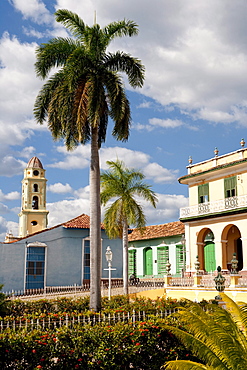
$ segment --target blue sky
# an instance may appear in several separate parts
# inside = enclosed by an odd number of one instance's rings
[[[18,215],[21,205],[20,196],[23,171],[29,159],[35,155],[39,157],[45,169],[48,181],[47,196],[47,208],[49,212],[49,227],[66,221],[82,213],[89,214],[89,199],[88,174],[90,149],[88,145],[78,147],[75,151],[68,153],[62,143],[53,141],[47,128],[36,124],[32,114],[35,98],[43,83],[36,77],[34,72],[35,50],[39,44],[57,36],[67,36],[65,29],[55,22],[53,14],[59,8],[69,9],[79,14],[87,24],[92,25],[95,11],[98,23],[103,26],[113,21],[125,18],[133,20],[140,26],[138,37],[117,39],[111,46],[112,50],[124,50],[141,59],[146,68],[146,76],[144,88],[134,91],[126,84],[132,112],[132,127],[129,141],[125,143],[115,141],[111,136],[111,124],[109,124],[107,139],[100,152],[102,169],[106,168],[106,160],[123,159],[127,166],[141,169],[160,200],[155,210],[143,203],[148,224],[157,224],[179,220],[179,208],[187,205],[187,188],[177,182],[178,177],[185,175],[189,155],[195,163],[213,157],[215,147],[219,148],[219,155],[239,149],[241,139],[246,138],[247,114],[247,1],[217,0],[155,0],[151,2],[146,0],[85,0],[81,1],[75,0],[1,0],[0,7],[0,241],[4,239],[6,232],[11,230],[16,236],[18,232]]]

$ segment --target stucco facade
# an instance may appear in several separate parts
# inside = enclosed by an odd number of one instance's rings
[[[219,156],[216,149],[214,157],[206,161],[194,164],[191,163],[187,168],[188,174],[180,178],[178,182],[189,186],[189,206],[180,210],[180,220],[185,224],[185,236],[187,249],[186,258],[186,268],[187,272],[195,271],[194,264],[198,254],[201,270],[208,273],[216,270],[217,266],[221,266],[224,271],[230,271],[231,267],[231,261],[235,252],[238,262],[238,268],[244,273],[247,269],[247,150],[244,146],[244,140],[241,141],[242,148],[234,152]]]
[[[43,288],[46,286],[64,286],[77,284],[78,285],[89,282],[90,266],[89,268],[90,250],[89,225],[89,216],[85,215],[80,216],[60,225],[44,230],[10,243],[0,243],[0,284],[4,284],[3,291],[22,290],[36,288]],[[105,255],[106,248],[109,244],[113,253],[113,257],[112,266],[117,269],[112,272],[112,278],[122,278],[122,243],[120,239],[109,240],[103,228],[101,231],[102,243],[102,257],[101,261],[102,271],[102,278],[108,278],[108,271],[104,270],[107,266]]]
[[[129,236],[129,275],[134,274],[137,278],[154,277],[163,277],[166,272],[166,265],[168,261],[171,265],[171,274],[176,275],[181,275],[185,266],[185,247],[182,242],[183,240],[182,236],[184,232],[184,225],[178,221],[165,224],[150,226],[146,227],[143,233],[135,229],[132,232]]]

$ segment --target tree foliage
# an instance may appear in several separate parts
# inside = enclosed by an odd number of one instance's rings
[[[145,176],[140,170],[126,167],[123,161],[118,160],[114,161],[106,161],[110,169],[101,173],[101,202],[104,206],[113,199],[112,203],[106,207],[104,219],[104,223],[107,233],[110,238],[123,237],[123,231],[125,224],[130,225],[133,227],[144,228],[146,224],[146,218],[140,203],[141,198],[151,203],[152,207],[156,207],[157,198],[150,185],[144,182]]]
[[[205,369],[232,370],[243,370],[247,368],[247,339],[246,335],[247,303],[236,303],[223,293],[220,294],[226,306],[226,310],[216,305],[208,305],[206,312],[196,303],[191,302],[184,308],[180,308],[178,313],[172,315],[178,327],[169,327],[169,329],[202,363],[181,360],[168,362],[162,367],[163,369],[176,370],[182,369],[189,370]]]
[[[124,36],[132,36],[138,34],[138,27],[133,21],[127,20],[113,22],[102,28],[97,23],[89,28],[77,14],[65,9],[60,9],[55,14],[56,20],[61,23],[68,29],[72,36],[67,38],[59,37],[51,39],[48,43],[42,44],[37,48],[35,68],[37,75],[43,79],[48,78],[37,96],[34,107],[34,115],[38,123],[42,124],[47,120],[49,128],[55,140],[64,139],[67,149],[71,150],[79,144],[84,144],[91,140],[90,185],[90,251],[91,281],[90,285],[91,293],[91,308],[96,311],[100,311],[101,249],[100,196],[99,148],[105,140],[109,115],[113,121],[113,128],[112,135],[118,140],[124,141],[128,139],[131,121],[130,106],[129,101],[126,95],[123,82],[119,72],[124,72],[127,76],[130,85],[134,88],[142,86],[144,81],[144,67],[140,60],[126,53],[118,51],[114,53],[107,52],[107,48],[113,39]],[[58,69],[53,75],[49,76],[54,67]]]
[[[152,206],[156,207],[157,198],[155,194],[151,189],[150,185],[146,184],[144,181],[145,176],[141,171],[126,167],[123,161],[118,160],[114,161],[107,161],[110,170],[101,173],[101,203],[105,206],[112,198],[114,202],[107,207],[106,208],[104,219],[104,224],[107,233],[110,238],[114,238],[121,237],[123,245],[123,277],[124,293],[128,295],[128,225],[134,226],[138,228],[142,228],[146,225],[146,220],[143,208],[139,202],[139,198],[143,198],[145,201],[150,202]]]

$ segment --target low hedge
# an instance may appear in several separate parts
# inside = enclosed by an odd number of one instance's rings
[[[139,322],[134,325],[127,323],[119,323],[113,326],[105,325],[102,324],[93,326],[88,325],[82,326],[77,326],[74,330],[64,327],[60,328],[54,331],[44,331],[20,332],[6,331],[0,335],[0,367],[2,370],[9,369],[68,369],[106,369],[110,370],[131,369],[146,370],[151,369],[155,370],[160,368],[166,360],[183,359],[194,359],[173,335],[164,328],[165,322],[155,317],[147,322]]]

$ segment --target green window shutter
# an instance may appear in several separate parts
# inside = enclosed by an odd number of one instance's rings
[[[184,258],[185,256],[184,257],[183,246],[181,245],[176,245],[176,273],[180,273],[185,264]]]
[[[152,248],[149,247],[145,249],[145,275],[153,275],[153,253]]]
[[[132,249],[134,250],[129,250],[128,253],[128,274],[129,276],[133,274],[136,276],[136,250]]]
[[[168,246],[163,246],[165,247],[158,247],[157,250],[157,263],[158,275],[164,275],[166,272],[166,265],[168,258],[169,250]]]
[[[227,198],[237,196],[237,180],[236,176],[232,176],[234,177],[225,178],[224,180],[224,184],[225,198]]]
[[[209,201],[209,185],[207,182],[206,184],[200,185],[198,187],[198,203],[204,203]]]

